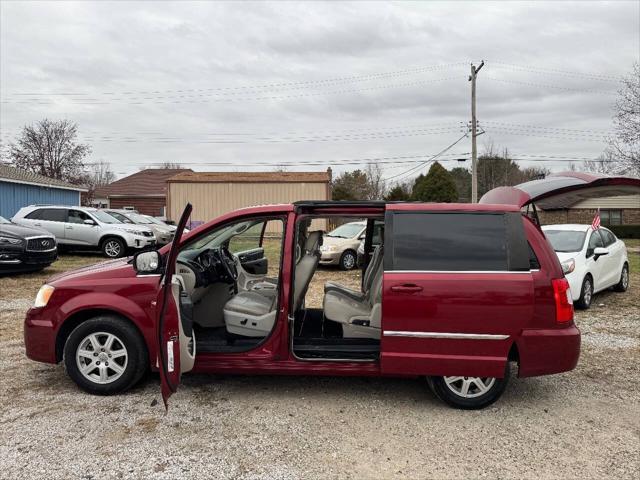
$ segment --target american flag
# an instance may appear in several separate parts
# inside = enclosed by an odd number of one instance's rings
[[[594,230],[598,230],[600,227],[601,222],[600,215],[600,210],[598,209],[594,218],[592,222],[591,227]]]

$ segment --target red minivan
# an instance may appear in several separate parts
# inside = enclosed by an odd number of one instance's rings
[[[83,389],[94,394],[115,394],[134,386],[148,369],[159,370],[165,405],[184,372],[426,377],[431,388],[445,403],[460,408],[481,408],[494,402],[502,393],[509,377],[509,362],[517,362],[519,378],[573,370],[579,358],[580,334],[574,323],[570,291],[557,258],[538,225],[533,203],[552,196],[578,198],[581,192],[610,194],[640,188],[640,181],[621,177],[605,178],[572,173],[491,191],[477,204],[445,204],[305,201],[293,204],[252,207],[229,213],[182,235],[192,207],[187,204],[172,243],[157,251],[140,252],[133,258],[115,260],[69,272],[50,279],[39,291],[34,306],[27,313],[24,329],[27,356],[36,361],[65,364],[69,376]],[[327,281],[320,306],[307,306],[306,292],[319,264],[324,222],[335,217],[366,220],[365,253],[360,289]]]

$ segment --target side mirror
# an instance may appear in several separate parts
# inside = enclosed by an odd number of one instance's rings
[[[133,259],[133,266],[137,273],[142,274],[151,274],[160,273],[161,269],[161,258],[160,254],[156,251],[144,251],[136,254]]]
[[[601,247],[596,247],[593,252],[594,254],[594,260],[601,256],[606,255],[610,254],[609,253],[608,249]]]
[[[96,225],[96,222],[94,220],[90,219],[85,219],[83,222],[84,224],[94,226],[92,225]]]

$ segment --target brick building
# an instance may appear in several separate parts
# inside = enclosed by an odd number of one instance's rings
[[[116,181],[104,187],[98,188],[94,195],[93,206],[120,209],[127,208],[134,209],[143,214],[155,216],[165,216],[167,203],[167,179],[178,174],[193,171],[189,169],[145,169]]]
[[[601,221],[603,225],[640,225],[640,194],[627,195],[593,198],[584,199],[566,208],[553,208],[539,209],[538,213],[542,224],[564,224],[568,223],[587,224],[591,223],[599,207],[600,210]]]

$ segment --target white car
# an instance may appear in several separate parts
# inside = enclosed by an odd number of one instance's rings
[[[590,225],[570,224],[562,225],[549,225],[542,227],[544,233],[556,252],[570,286],[574,303],[579,308],[585,309],[590,307],[594,294],[614,286],[616,291],[627,291],[629,284],[629,266],[626,247],[611,231],[603,227],[594,231]]]

